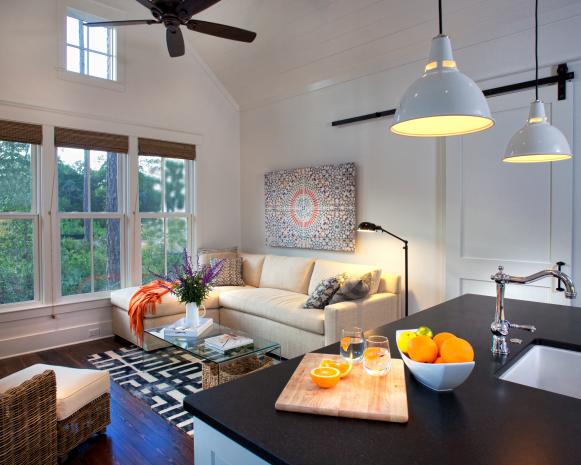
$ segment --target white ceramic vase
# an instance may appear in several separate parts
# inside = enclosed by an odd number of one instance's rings
[[[200,323],[200,319],[198,306],[195,302],[186,303],[186,326],[192,328],[197,328]]]

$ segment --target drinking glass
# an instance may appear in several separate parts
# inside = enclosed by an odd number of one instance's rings
[[[363,365],[366,372],[371,375],[380,376],[387,374],[391,368],[391,358],[388,338],[384,336],[369,336],[365,341],[365,349],[363,359]]]
[[[351,329],[342,329],[342,336],[340,342],[340,355],[345,360],[352,363],[359,363],[363,359],[364,343],[362,328],[354,327]]]

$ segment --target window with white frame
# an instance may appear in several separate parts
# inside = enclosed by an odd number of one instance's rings
[[[173,267],[181,262],[184,248],[189,248],[193,220],[192,211],[191,189],[193,172],[193,162],[189,160],[162,156],[140,155],[138,164],[139,206],[139,225],[141,241],[141,279],[143,283],[156,279],[156,275],[166,275]]]
[[[57,172],[57,211],[56,216],[60,255],[60,296],[105,292],[120,288],[125,282],[123,245],[124,231],[124,197],[121,185],[123,161],[126,156],[128,141],[127,137],[56,128],[55,133]],[[105,146],[121,146],[120,150]]]
[[[147,139],[133,139],[139,143],[139,150],[129,151],[129,137],[65,128],[54,128],[54,146],[50,144],[50,153],[42,153],[42,126],[0,121],[0,312],[43,304],[51,304],[107,297],[111,290],[148,281],[155,277],[155,273],[165,274],[180,262],[183,249],[193,250],[193,207],[195,146]]]
[[[70,8],[67,13],[66,24],[66,70],[81,74],[114,81],[117,80],[116,33],[115,29],[110,27],[88,27],[83,23],[91,21],[99,21],[100,19],[79,12]]]
[[[20,141],[8,140],[0,135],[0,304],[15,304],[38,300],[38,242],[39,220],[37,202],[37,162],[39,145]],[[41,128],[36,128],[41,138]]]

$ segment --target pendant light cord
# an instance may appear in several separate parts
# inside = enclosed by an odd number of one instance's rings
[[[535,99],[539,101],[539,93],[538,89],[539,85],[539,71],[538,48],[538,0],[535,0],[535,95]]]
[[[439,0],[439,34],[441,35],[443,34],[443,30],[442,13],[442,0]],[[538,3],[538,0],[537,1]]]

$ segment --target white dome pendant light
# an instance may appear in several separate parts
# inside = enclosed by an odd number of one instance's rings
[[[394,121],[390,130],[397,134],[415,137],[433,137],[463,135],[488,129],[494,125],[488,104],[481,90],[474,81],[459,71],[453,58],[450,38],[442,33],[442,2],[439,0],[439,34],[432,39],[429,61],[425,68],[424,74],[407,89],[394,116]]]
[[[543,102],[539,100],[538,87],[538,0],[535,0],[535,78],[536,82],[535,93],[535,101],[531,102],[529,117],[526,123],[511,139],[506,150],[503,161],[509,163],[536,163],[557,161],[569,159],[573,156],[567,140],[560,130],[548,123]]]

